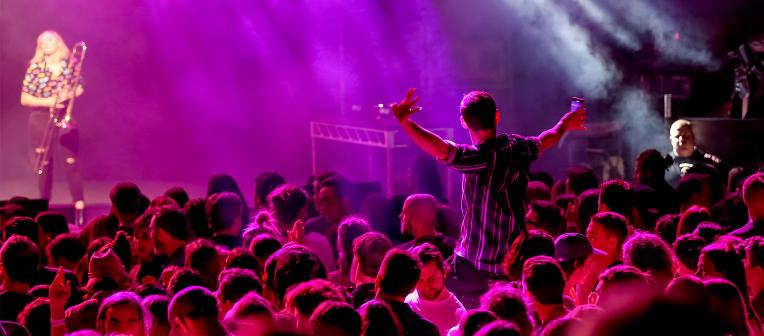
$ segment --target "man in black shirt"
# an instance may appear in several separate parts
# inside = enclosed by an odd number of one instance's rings
[[[408,252],[398,249],[393,249],[387,253],[382,263],[380,271],[376,279],[376,299],[370,302],[381,301],[388,305],[402,327],[406,335],[426,336],[431,335],[439,336],[439,331],[436,325],[430,321],[422,317],[412,310],[408,304],[404,302],[406,296],[415,289],[421,273],[422,265],[418,258]]]
[[[676,121],[671,125],[670,132],[670,139],[672,147],[672,151],[670,154],[674,161],[666,173],[666,181],[674,187],[678,185],[679,181],[691,168],[693,172],[709,174],[718,168],[721,162],[719,158],[711,154],[702,151],[696,147],[695,137],[692,123],[687,120],[681,119]]]

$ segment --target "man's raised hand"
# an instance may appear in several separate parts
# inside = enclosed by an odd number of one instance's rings
[[[586,130],[586,124],[585,126],[587,109],[583,108],[578,110],[566,113],[561,119],[560,123],[562,127],[565,132],[572,131],[582,130]]]
[[[59,267],[54,279],[49,287],[49,299],[52,306],[59,308],[63,308],[65,304],[69,298],[71,294],[71,282],[65,279],[65,273],[63,267]]]
[[[403,122],[409,119],[411,115],[421,110],[422,108],[414,105],[418,102],[420,98],[414,96],[416,89],[414,88],[409,88],[404,99],[398,103],[393,103],[391,107],[394,115],[399,122]]]

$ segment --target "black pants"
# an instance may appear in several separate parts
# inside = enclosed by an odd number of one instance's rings
[[[54,162],[57,160],[57,151],[62,153],[67,180],[72,198],[73,202],[84,200],[83,186],[83,182],[78,163],[79,141],[79,132],[74,124],[69,124],[69,127],[63,129],[59,128],[56,130],[57,134],[51,143],[50,151],[47,164],[43,168],[43,173],[38,176],[38,185],[40,198],[47,199],[51,198]],[[33,110],[29,117],[30,137],[30,144],[32,148],[33,157],[36,157],[36,149],[41,145],[44,134],[48,126],[50,115],[47,110]]]
[[[493,274],[479,270],[469,261],[455,254],[451,263],[452,271],[446,282],[447,287],[462,303],[466,309],[478,309],[480,304],[479,299],[490,287],[493,283],[508,280],[503,274]]]

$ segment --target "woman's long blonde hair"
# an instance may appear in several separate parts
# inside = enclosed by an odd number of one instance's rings
[[[70,51],[60,34],[53,30],[46,30],[37,37],[37,41],[35,53],[33,57],[30,61],[30,63],[38,63],[43,61],[45,56],[42,47],[42,40],[44,35],[48,34],[52,35],[57,41],[57,50],[53,56],[60,60],[67,60],[70,54]]]

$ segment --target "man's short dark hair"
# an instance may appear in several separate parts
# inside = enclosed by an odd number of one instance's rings
[[[112,205],[116,208],[118,212],[123,213],[138,214],[141,200],[141,192],[136,184],[129,182],[122,182],[115,185],[110,192],[110,198]]]
[[[692,271],[696,271],[701,251],[708,243],[701,237],[695,234],[685,234],[676,239],[673,245],[673,249],[675,254],[682,264]]]
[[[256,199],[263,203],[265,203],[269,194],[278,187],[286,183],[285,179],[279,174],[275,172],[265,172],[258,175],[255,180],[255,195]]]
[[[53,239],[49,246],[51,258],[53,260],[60,258],[62,258],[70,262],[77,262],[81,260],[86,253],[86,247],[76,234],[68,234],[62,234]]]
[[[40,213],[35,217],[35,221],[38,223],[45,233],[49,233],[52,239],[61,234],[68,233],[69,229],[66,217],[62,214],[56,212],[50,211],[45,211]]]
[[[362,321],[360,316],[353,306],[345,302],[335,301],[331,300],[329,301],[324,301],[315,308],[310,318],[311,327],[314,335],[333,335],[344,336],[361,335]]]
[[[472,336],[484,326],[499,319],[492,311],[481,309],[473,309],[466,312],[463,316],[459,324],[460,328],[462,331],[462,335],[467,336]]]
[[[686,173],[680,180],[677,186],[677,192],[679,199],[680,203],[685,203],[690,201],[691,197],[696,194],[702,191],[704,184],[710,183],[710,178],[707,174],[693,173]]]
[[[755,192],[761,194],[764,190],[764,172],[758,172],[746,178],[743,184],[742,190],[743,198],[746,202],[750,202],[750,196],[751,198]]]
[[[538,200],[531,203],[530,208],[537,214],[539,226],[551,234],[556,236],[566,232],[566,222],[563,216],[563,210],[558,205],[551,201],[542,200]]]
[[[180,187],[172,187],[164,192],[164,196],[168,197],[176,201],[180,208],[184,208],[186,203],[189,201],[189,196],[187,192],[184,188]]]
[[[9,237],[13,235],[20,235],[28,238],[36,244],[39,242],[39,233],[40,227],[38,223],[33,219],[29,217],[14,217],[9,220],[6,225],[5,230],[6,237]]]
[[[226,258],[225,263],[225,269],[239,268],[244,269],[250,270],[256,273],[259,266],[258,261],[256,257],[248,250],[243,248],[236,248],[231,250]]]
[[[634,206],[633,201],[634,195],[630,184],[624,180],[616,179],[606,181],[602,184],[600,194],[600,204],[606,206],[611,211],[622,215],[626,217],[630,217],[633,206]]]
[[[170,280],[167,288],[171,294],[176,294],[184,289],[189,287],[196,286],[206,287],[207,285],[200,273],[198,271],[188,268],[182,268],[173,274]]]
[[[178,318],[187,318],[193,320],[218,320],[218,302],[214,295],[206,288],[199,286],[192,286],[182,290],[175,295],[169,305],[168,312],[168,317],[171,322]]]
[[[301,188],[297,186],[288,184],[284,184],[276,188],[268,195],[267,200],[271,208],[271,210],[278,221],[285,223],[292,223],[300,217],[300,212],[305,208],[308,203],[308,197],[305,191]]]
[[[250,244],[250,250],[256,258],[262,260],[266,260],[273,254],[280,249],[281,249],[282,245],[272,234],[263,233],[259,234],[253,238]],[[260,265],[260,269],[264,267],[264,265]]]
[[[529,259],[525,262],[522,275],[523,282],[526,288],[534,299],[543,305],[562,304],[562,298],[565,285],[565,278],[562,270],[560,266],[552,257],[546,256],[537,256]]]
[[[285,306],[289,309],[295,310],[303,316],[310,317],[318,305],[326,301],[335,301],[344,302],[345,298],[341,290],[328,281],[323,279],[315,279],[301,283],[291,288],[286,295],[285,300]]]
[[[220,273],[218,281],[219,283],[219,290],[222,301],[227,301],[233,303],[237,302],[242,297],[248,293],[253,291],[258,293],[262,293],[262,285],[257,276],[253,271],[239,268],[233,268],[231,269],[227,269]]]
[[[460,111],[461,115],[469,129],[473,131],[491,130],[496,128],[496,117],[497,109],[495,101],[491,94],[483,91],[473,91],[466,94],[463,98],[460,105]]]
[[[40,251],[36,244],[32,242],[29,238],[22,236],[14,235],[4,242],[0,251],[0,261],[4,272],[12,280],[23,283],[30,283],[37,272],[40,264]]]
[[[30,335],[45,335],[49,334],[51,330],[50,323],[51,318],[50,301],[47,297],[45,298],[36,298],[31,302],[19,313],[18,318],[19,323],[23,325],[29,331]]]
[[[567,185],[571,192],[578,196],[585,191],[591,189],[599,189],[599,181],[594,171],[590,168],[582,166],[575,166],[568,169],[567,176]]]
[[[198,198],[189,200],[184,207],[184,213],[186,214],[190,229],[194,236],[201,238],[210,238],[212,234],[206,215],[206,198]]]
[[[725,233],[724,228],[720,224],[710,221],[703,221],[694,229],[693,233],[698,235],[704,239],[709,243],[714,242],[717,238]]]
[[[672,252],[668,244],[655,234],[639,232],[633,235],[626,241],[623,247],[623,260],[625,264],[633,266],[644,272],[652,272],[652,274],[660,272],[669,273],[673,271],[673,259]]]
[[[415,288],[421,274],[422,265],[418,258],[417,258],[410,253],[396,248],[388,251],[381,265],[379,274],[377,276],[377,291],[393,297],[404,297],[410,293]]]
[[[217,232],[231,228],[236,220],[241,218],[243,202],[237,194],[230,192],[220,192],[212,195],[208,197],[206,204],[205,212],[211,229],[213,232]]]
[[[424,243],[414,247],[409,250],[411,253],[418,257],[423,267],[428,263],[433,262],[441,271],[445,272],[448,268],[443,256],[437,247],[429,243]]]
[[[168,310],[170,302],[169,296],[156,294],[145,297],[141,302],[145,309],[149,311],[153,319],[162,323],[169,323],[168,316]]]
[[[186,216],[182,211],[174,207],[161,207],[153,219],[152,223],[155,229],[160,229],[166,232],[175,239],[188,241],[190,235],[189,224]]]
[[[275,304],[281,305],[288,289],[293,285],[318,278],[325,279],[327,275],[325,267],[317,256],[312,252],[303,246],[299,245],[287,245],[269,257],[265,264],[264,277],[263,275],[264,289],[270,290],[274,295]]]
[[[614,212],[602,212],[596,214],[591,218],[591,222],[595,222],[601,225],[604,230],[617,238],[618,244],[619,246],[624,243],[628,235],[628,228],[625,217],[621,214]]]
[[[211,265],[218,265],[214,263],[220,263],[220,254],[215,247],[209,240],[203,239],[198,239],[185,246],[186,251],[185,266],[197,271],[209,280],[211,276],[215,278],[210,279],[214,281],[216,279],[216,274],[211,274],[211,272],[219,271],[219,269],[212,268]]]
[[[392,242],[384,235],[378,232],[368,232],[355,239],[353,243],[353,255],[357,258],[359,265],[359,271],[363,274],[370,277],[375,277],[378,273],[383,260],[386,254],[392,247]]]
[[[656,232],[663,240],[669,244],[672,244],[676,240],[677,236],[677,230],[680,219],[680,215],[676,214],[667,214],[662,216],[657,220],[656,225]]]

